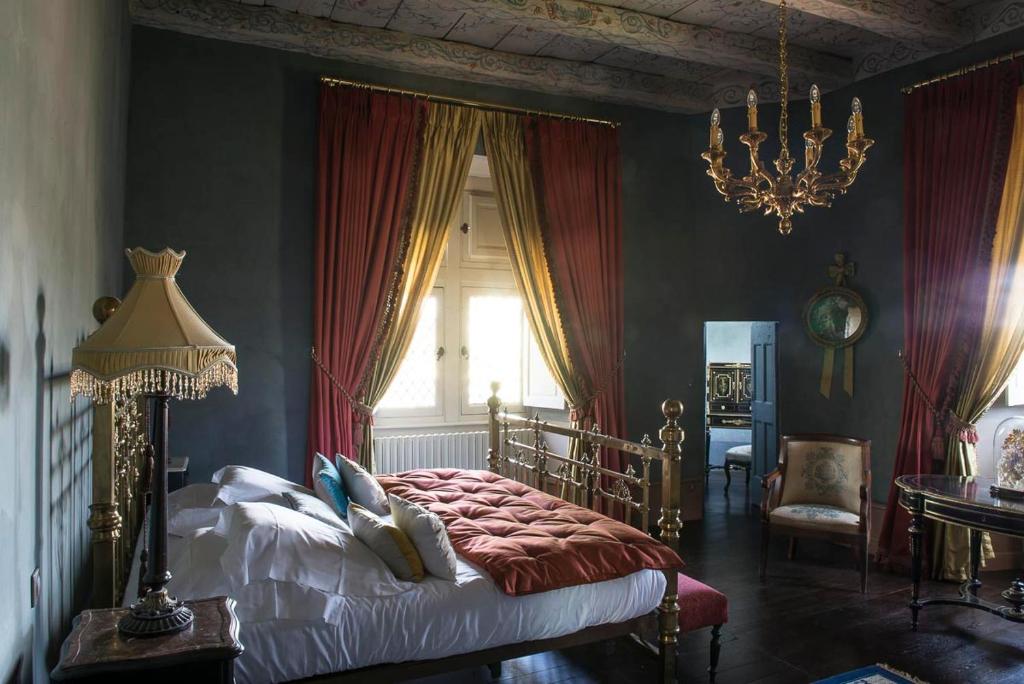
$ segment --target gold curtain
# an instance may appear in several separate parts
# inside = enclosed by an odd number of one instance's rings
[[[971,425],[978,421],[1003,390],[1024,349],[1024,87],[1018,91],[1011,149],[995,233],[981,338],[968,364],[963,387],[955,406],[955,414]],[[969,572],[969,536],[967,528],[938,524],[936,528],[935,566],[941,579],[964,580]],[[954,433],[947,448],[945,474],[969,476],[978,473],[975,444],[962,441]],[[983,538],[983,560],[994,556],[987,532]]]
[[[485,112],[483,116],[484,140],[506,245],[508,249],[517,288],[523,298],[525,310],[541,354],[553,377],[572,407],[578,407],[585,399],[585,391],[572,365],[554,294],[554,289],[543,244],[537,199],[525,145],[524,118],[519,115],[500,112]]]
[[[381,345],[380,353],[366,385],[365,403],[373,407],[381,400],[396,374],[412,340],[423,301],[431,291],[442,261],[449,227],[458,208],[481,127],[481,112],[473,108],[430,102],[424,128],[424,137],[409,224],[409,234],[394,317]],[[358,462],[373,473],[372,426],[364,424],[363,440]]]

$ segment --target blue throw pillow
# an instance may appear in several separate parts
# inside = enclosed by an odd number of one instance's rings
[[[318,452],[315,457],[314,470],[314,488],[318,497],[331,506],[337,514],[343,518],[347,518],[349,499],[338,471],[334,464]]]

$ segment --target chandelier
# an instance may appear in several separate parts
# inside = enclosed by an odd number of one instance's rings
[[[804,211],[805,206],[829,207],[834,196],[845,194],[866,159],[865,152],[875,142],[864,136],[862,106],[859,98],[853,97],[847,128],[846,157],[839,162],[839,172],[823,175],[818,169],[824,143],[833,132],[821,125],[820,90],[816,84],[810,88],[811,129],[803,133],[805,144],[805,168],[794,179],[792,173],[794,161],[790,156],[788,146],[788,95],[789,85],[787,55],[786,2],[781,0],[779,10],[779,32],[780,116],[778,129],[781,151],[774,163],[777,174],[769,173],[759,156],[759,147],[768,135],[757,128],[757,94],[753,88],[746,95],[748,131],[738,137],[749,149],[750,173],[742,178],[735,178],[726,166],[720,112],[716,107],[711,116],[710,147],[700,156],[709,163],[708,174],[725,200],[737,203],[742,213],[763,209],[764,215],[775,214],[779,219],[779,232],[785,236],[792,231],[792,214]]]

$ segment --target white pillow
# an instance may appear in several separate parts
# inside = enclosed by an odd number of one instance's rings
[[[375,477],[357,463],[337,454],[335,458],[335,465],[341,477],[346,493],[350,500],[379,516],[390,514],[388,498],[384,490]]]
[[[393,523],[411,539],[422,560],[425,570],[430,574],[445,580],[454,581],[456,577],[456,556],[444,525],[439,517],[420,505],[393,495],[389,495]]]
[[[241,502],[264,502],[289,507],[289,504],[280,493],[270,492],[263,488],[242,484],[233,485],[209,483],[197,483],[168,494],[168,533],[179,537],[186,536],[199,529],[216,525],[226,506]]]
[[[314,519],[332,526],[344,529],[348,527],[342,519],[337,515],[332,506],[315,495],[304,494],[299,492],[286,492],[282,495],[291,508]]]
[[[407,581],[420,582],[424,577],[424,569],[422,561],[409,537],[395,525],[387,522],[358,504],[350,502],[347,511],[347,517],[354,535],[380,557],[392,571],[396,578]]]
[[[225,504],[218,497],[222,489],[220,485],[211,483],[199,483],[188,485],[167,495],[168,513],[168,533],[177,536],[185,536],[198,529],[215,525]]]
[[[255,468],[238,465],[228,465],[215,472],[211,479],[213,483],[229,486],[236,491],[248,492],[247,496],[258,496],[261,494],[279,494],[285,491],[296,491],[311,494],[311,490],[303,486],[278,476]]]
[[[382,560],[352,534],[350,530],[330,526],[290,508],[264,503],[239,503],[228,507],[216,528],[227,540],[227,546],[219,560],[228,588],[236,588],[264,580],[289,582],[322,591],[350,596],[388,596],[407,591],[410,585],[397,580]]]

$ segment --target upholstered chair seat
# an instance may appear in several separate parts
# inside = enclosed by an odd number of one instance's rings
[[[751,445],[734,446],[726,451],[726,457],[727,459],[736,463],[750,463],[751,459],[752,449]]]
[[[870,521],[870,441],[830,435],[814,434],[783,436],[780,440],[778,468],[763,479],[761,578],[765,580],[770,536],[777,534],[790,537],[789,559],[795,556],[797,538],[806,537],[821,539],[850,546],[857,552],[862,592],[866,591]]]
[[[724,469],[726,476],[725,492],[727,495],[731,482],[731,471],[735,468],[745,470],[746,486],[749,494],[749,487],[752,459],[752,446],[749,444],[731,447],[726,452],[724,462]]]
[[[782,524],[797,528],[816,530],[830,530],[842,532],[856,532],[859,525],[859,516],[853,513],[834,506],[815,504],[793,504],[773,509],[769,515],[771,522]]]

